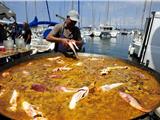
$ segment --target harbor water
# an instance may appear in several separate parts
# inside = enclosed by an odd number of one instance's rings
[[[132,40],[132,36],[130,35],[117,35],[117,37],[115,38],[105,38],[95,37],[85,36],[84,39],[86,41],[85,46],[85,53],[91,53],[104,55],[116,57],[124,59],[128,59],[128,50],[129,44],[130,44]]]

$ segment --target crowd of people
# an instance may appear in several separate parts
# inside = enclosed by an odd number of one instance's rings
[[[14,45],[15,43],[16,38],[21,38],[21,36],[24,40],[26,44],[30,44],[31,42],[31,37],[32,33],[28,23],[24,22],[22,26],[18,25],[15,21],[13,24],[9,24],[9,25],[1,23],[0,24],[0,45],[3,45],[3,42],[9,38],[10,38],[14,41]]]
[[[55,25],[53,29],[48,35],[46,38],[46,40],[50,42],[54,42],[55,44],[55,49],[53,50],[60,52],[67,52],[71,50],[71,46],[70,45],[71,43],[79,49],[75,49],[78,50],[79,50],[82,48],[83,42],[81,36],[80,30],[76,25],[77,22],[79,22],[79,15],[77,11],[73,10],[69,11],[64,22],[59,24]],[[16,38],[23,38],[26,45],[31,43],[31,39],[32,33],[30,27],[28,23],[24,22],[22,26],[24,27],[19,26],[15,21],[14,23],[7,26],[2,24],[0,24],[0,44],[3,44],[3,41],[7,40],[10,37],[14,42],[15,45]]]
[[[0,24],[0,45],[4,43],[2,42],[7,39],[7,30],[5,25],[1,23]]]

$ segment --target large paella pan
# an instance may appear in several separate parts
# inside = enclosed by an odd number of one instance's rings
[[[69,58],[64,56],[60,54],[52,54],[39,57],[25,61],[8,68],[1,70],[0,75],[0,113],[10,118],[18,120],[28,120],[32,119],[37,120],[80,120],[119,120],[132,119],[140,116],[153,110],[160,105],[160,85],[158,81],[157,73],[153,72],[152,70],[140,67],[125,60],[104,56],[90,54],[80,53],[78,59]]]

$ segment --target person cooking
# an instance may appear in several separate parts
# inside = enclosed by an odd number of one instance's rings
[[[78,21],[79,23],[79,16],[77,11],[73,10],[72,10],[68,12],[66,20],[62,23],[55,25],[55,26],[51,32],[49,33],[47,37],[46,36],[47,41],[54,42],[55,42],[55,46],[54,51],[56,52],[60,52],[64,53],[70,51],[71,51],[70,43],[74,43],[74,45],[72,46],[76,47],[76,46],[78,47],[77,51],[81,49],[83,44],[83,42],[81,36],[80,29],[76,26],[75,26]]]

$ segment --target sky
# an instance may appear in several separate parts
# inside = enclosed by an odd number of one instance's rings
[[[153,11],[160,11],[160,1],[154,0],[92,0],[94,1],[88,0],[79,0],[79,4],[78,5],[78,0],[62,0],[58,1],[52,0],[47,0],[51,19],[51,21],[57,22],[61,22],[63,21],[56,17],[56,14],[66,17],[67,14],[69,10],[74,9],[78,11],[78,7],[79,5],[80,21],[80,27],[91,26],[97,27],[101,24],[106,24],[113,25],[118,28],[144,28],[145,19],[150,16],[150,12]],[[5,5],[15,12],[16,14],[17,21],[20,22],[26,21],[30,22],[35,18],[33,17],[37,16],[39,21],[48,21],[49,19],[47,9],[46,0],[25,0],[27,1],[19,0],[7,0],[9,1],[4,0],[0,0],[1,1],[5,3]],[[26,12],[27,10],[27,14],[26,16]]]

